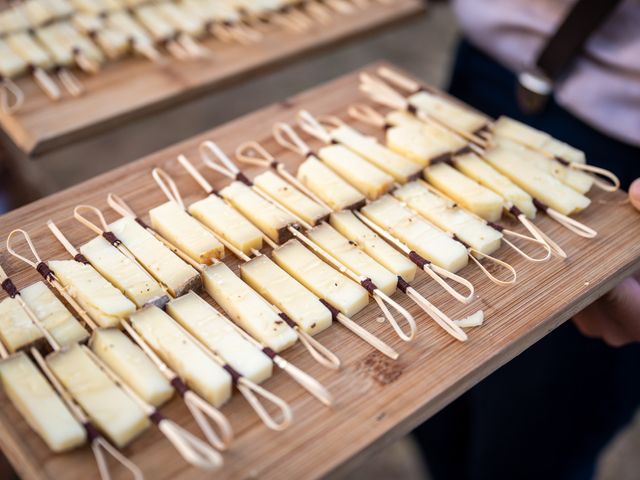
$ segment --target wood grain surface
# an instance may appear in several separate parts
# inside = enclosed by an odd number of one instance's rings
[[[421,12],[424,8],[423,0],[395,0],[387,4],[372,2],[367,8],[350,15],[335,14],[330,25],[315,24],[308,32],[301,34],[279,30],[267,33],[263,41],[254,45],[225,44],[210,38],[202,42],[213,53],[208,60],[182,62],[171,60],[163,67],[139,58],[131,58],[106,65],[96,76],[77,74],[86,88],[86,94],[79,98],[65,97],[57,102],[51,102],[38,88],[30,78],[19,79],[18,83],[26,95],[25,105],[14,116],[0,115],[0,124],[15,145],[26,154],[34,155],[60,147],[149,113],[193,98],[207,91],[235,81],[246,79],[249,74],[256,74],[285,61],[391,24]]]
[[[329,371],[316,364],[299,344],[284,353],[285,358],[317,377],[336,396],[333,408],[325,408],[280,371],[264,384],[291,404],[296,420],[285,432],[275,433],[263,426],[239,394],[223,407],[238,437],[225,457],[225,467],[214,475],[189,468],[157,431],[148,431],[124,450],[141,468],[150,479],[242,478],[315,478],[333,471],[354,456],[375,451],[414,428],[486,376],[536,342],[635,269],[640,264],[640,216],[628,205],[619,205],[623,193],[609,194],[595,191],[590,194],[594,204],[577,218],[600,232],[596,240],[577,238],[542,216],[535,221],[569,253],[567,261],[554,258],[544,264],[529,264],[503,245],[497,256],[512,263],[518,271],[518,283],[510,287],[496,286],[483,277],[478,268],[470,265],[460,272],[475,284],[478,298],[466,307],[451,299],[424,274],[418,274],[414,286],[455,319],[483,308],[486,318],[485,326],[469,330],[469,342],[457,343],[398,293],[393,297],[415,314],[419,330],[414,343],[402,343],[388,325],[377,322],[379,313],[372,304],[353,318],[397,349],[401,357],[395,362],[381,356],[337,324],[319,335],[318,339],[339,355],[344,365],[340,372]],[[198,143],[211,138],[230,154],[244,140],[258,140],[293,169],[301,159],[282,151],[270,137],[271,125],[277,121],[292,121],[298,109],[305,108],[315,114],[338,114],[344,118],[348,104],[365,99],[357,92],[357,73],[353,73],[101,176],[0,217],[0,241],[4,242],[10,229],[22,227],[31,234],[44,259],[69,258],[44,226],[47,219],[53,219],[76,245],[91,238],[91,234],[71,218],[72,207],[83,202],[103,208],[110,221],[117,217],[106,205],[106,194],[111,191],[124,196],[144,219],[147,210],[165,200],[149,175],[153,166],[161,166],[174,175],[188,202],[202,197],[201,191],[174,159],[182,152],[199,165],[205,176],[219,187],[227,183],[211,171],[204,171],[197,155]],[[0,445],[24,479],[96,479],[97,471],[89,448],[54,456],[24,422],[2,393],[0,400]],[[0,260],[20,288],[36,280],[37,275],[4,252]],[[195,432],[195,425],[184,406],[175,398],[161,411]],[[238,262],[230,256],[225,261],[236,269]],[[255,168],[246,170],[251,178],[261,170]],[[115,478],[128,478],[121,471]],[[361,125],[362,130],[377,133]]]

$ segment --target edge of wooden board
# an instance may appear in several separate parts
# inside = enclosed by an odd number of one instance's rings
[[[566,279],[567,272],[596,261],[594,252],[611,234],[604,230],[601,238],[590,241],[578,238],[567,246],[574,255],[566,264],[557,260],[522,272],[522,284],[504,289],[493,287],[485,281],[478,285],[480,298],[474,308],[489,309],[486,326],[470,331],[470,341],[466,346],[455,343],[422,318],[418,320],[419,330],[416,344],[391,343],[401,351],[398,367],[405,370],[396,383],[380,386],[361,369],[361,356],[346,363],[345,368],[328,387],[341,387],[336,396],[344,397],[333,413],[326,411],[295,389],[296,399],[292,402],[299,413],[309,407],[321,410],[317,417],[322,427],[313,434],[320,435],[349,413],[356,423],[342,432],[345,440],[332,447],[330,457],[320,455],[312,440],[325,441],[323,436],[314,436],[300,440],[312,453],[307,456],[286,454],[287,442],[306,432],[297,427],[273,436],[262,430],[243,431],[238,437],[239,446],[228,453],[228,473],[223,469],[218,476],[225,478],[235,475],[251,476],[253,468],[240,468],[237,464],[254,459],[242,448],[255,437],[283,443],[274,447],[274,458],[258,457],[255,470],[260,478],[280,478],[284,475],[315,478],[347,466],[355,455],[368,455],[415,427],[462,393],[564,322],[574,313],[603,294],[620,279],[640,264],[640,244],[626,242],[621,250],[621,241],[613,239],[620,255],[596,271],[579,271],[575,278]],[[44,250],[61,248],[47,245],[43,239],[44,223],[50,215],[64,230],[70,228],[70,209],[80,199],[104,207],[104,194],[107,189],[119,189],[118,181],[137,187],[136,193],[130,190],[128,198],[136,209],[157,202],[161,196],[153,186],[148,173],[152,165],[161,165],[176,175],[180,170],[175,164],[176,155],[182,151],[195,160],[197,143],[211,137],[227,152],[236,147],[240,140],[263,140],[274,121],[291,121],[298,109],[304,107],[323,114],[322,107],[332,108],[345,98],[359,100],[355,82],[357,71],[278,103],[264,108],[173,146],[0,217],[0,241],[6,239],[7,227],[22,224],[40,236],[36,242]],[[0,445],[8,444],[12,461],[18,462],[26,477],[41,479],[52,477],[32,463],[22,464],[33,445],[19,436],[21,425],[1,425]],[[617,228],[626,236],[640,234],[640,217],[632,216],[630,206],[597,205],[595,200],[593,209],[602,208],[620,214],[620,218],[604,218],[593,211],[584,213],[613,230]],[[543,300],[541,291],[526,291],[529,286],[538,287],[542,281],[558,288],[554,281],[559,274],[563,282],[565,303],[560,303],[558,295],[549,295],[553,301],[544,307],[545,314],[532,308]],[[187,201],[200,196],[189,177],[182,174],[175,176]],[[178,472],[177,479],[206,478],[207,474],[171,464]],[[70,458],[63,455],[53,460],[65,465],[86,465],[86,456],[81,453]],[[143,455],[145,446],[157,444],[147,435],[143,445],[133,444],[131,453]],[[16,262],[11,262],[9,273],[19,276],[18,285],[24,285],[28,275],[16,270]],[[295,155],[281,154],[269,143],[268,147],[283,162],[292,162]],[[459,375],[448,380],[449,367],[441,367],[453,361]],[[299,350],[284,353],[286,358],[296,361],[303,357]],[[344,340],[340,331],[333,330],[324,340]],[[235,415],[248,413],[232,404],[227,411]],[[370,329],[375,319],[355,317]],[[432,368],[414,364],[415,358],[432,363]],[[361,397],[363,403],[353,406],[347,401]],[[347,388],[356,388],[356,393],[345,390],[344,382],[353,381]],[[358,71],[371,71],[383,63],[378,63]],[[512,292],[497,299],[490,293]],[[465,354],[469,362],[458,365],[457,361]],[[286,458],[289,464],[283,467],[275,460]],[[4,409],[0,413],[3,423],[9,418]],[[16,450],[16,438],[26,446]],[[332,374],[322,372],[322,377],[334,379]],[[337,353],[349,357],[344,347]],[[620,219],[627,220],[627,225],[619,227]],[[454,305],[444,304],[449,314]],[[260,169],[246,170],[251,176]],[[622,198],[619,193],[606,198]],[[603,198],[604,194],[597,193],[595,198]],[[211,181],[212,173],[204,172]],[[175,405],[168,406],[175,414]]]
[[[166,69],[160,71],[158,67],[140,59],[127,59],[109,65],[94,78],[82,76],[88,93],[77,99],[63,99],[57,104],[51,102],[38,90],[30,79],[24,79],[19,82],[28,93],[25,108],[13,116],[0,116],[0,122],[7,135],[22,152],[35,157],[68,144],[106,131],[115,126],[196,98],[214,90],[223,88],[236,81],[244,81],[273,69],[289,61],[297,60],[306,55],[316,54],[327,48],[338,45],[392,26],[424,11],[426,7],[425,0],[396,0],[390,5],[373,3],[366,11],[354,13],[362,17],[356,21],[352,15],[336,15],[336,24],[329,27],[316,25],[308,35],[283,32],[273,32],[266,37],[264,43],[245,47],[237,45],[225,45],[220,52],[213,52],[219,59],[214,58],[210,66],[195,62],[180,64],[172,61]],[[123,84],[109,89],[108,80],[101,81],[99,75],[108,75],[118,81],[116,70],[125,64],[138,69],[135,76],[151,75],[158,78],[158,90],[132,99],[120,100],[108,108],[108,98],[97,98],[101,85],[106,82],[105,90],[116,95],[124,95],[127,87]],[[68,119],[102,106],[112,110],[87,122]],[[190,77],[206,69],[210,70],[198,80],[192,81]],[[49,120],[43,120],[44,114],[37,109],[48,109]],[[39,100],[31,107],[30,95],[36,96]],[[207,39],[204,45],[216,45],[215,40]],[[248,55],[255,57],[249,63],[242,58]],[[136,102],[135,106],[129,106],[129,102]],[[29,107],[36,111],[32,116]],[[100,84],[93,91],[94,84]]]

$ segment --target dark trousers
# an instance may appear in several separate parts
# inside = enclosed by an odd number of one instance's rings
[[[472,389],[414,431],[435,479],[513,480],[588,479],[593,476],[597,455],[615,433],[627,423],[640,403],[640,344],[614,349],[600,341],[583,337],[571,322],[567,322]],[[532,116],[521,114],[514,99],[515,79],[513,74],[464,41],[459,47],[450,87],[452,94],[491,116],[507,115],[530,124],[585,151],[589,162],[614,170],[626,187],[634,179],[640,177],[640,149],[614,140],[596,131],[551,101],[543,113]]]

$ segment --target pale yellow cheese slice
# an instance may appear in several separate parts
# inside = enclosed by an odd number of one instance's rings
[[[224,257],[224,247],[218,239],[200,223],[186,212],[175,202],[170,201],[148,211],[152,228],[159,233],[166,239],[198,263],[209,264],[215,259],[220,259]]]
[[[255,338],[278,353],[297,342],[297,333],[283,321],[263,298],[231,271],[229,267],[223,263],[208,267],[204,273],[204,284],[207,291],[212,297],[225,311],[229,317]]]
[[[44,376],[28,357],[25,353],[21,352],[0,362],[0,379],[5,392],[13,404],[29,425],[45,442],[52,451],[57,453],[70,450],[84,444],[86,440],[86,432],[75,417],[71,413]]]
[[[261,255],[244,264],[240,265],[241,276],[251,287],[295,321],[303,330],[312,335],[321,332],[330,326],[332,322],[332,316],[328,309],[321,304],[315,295],[265,255]]]
[[[267,170],[254,178],[254,182],[257,187],[270,197],[307,223],[313,225],[325,218],[330,214],[330,210],[326,207],[319,204],[301,192],[292,185],[285,181],[273,172]]]
[[[127,296],[138,308],[150,303],[163,305],[169,300],[166,293],[153,277],[136,262],[121,252],[103,237],[99,236],[81,246],[80,251],[96,270]]]
[[[200,288],[201,280],[197,271],[181,259],[131,217],[124,217],[109,225],[110,229],[127,248],[155,279],[165,286],[172,296],[178,296],[191,289]]]
[[[263,245],[263,237],[261,231],[221,198],[215,195],[210,195],[206,198],[195,202],[189,206],[188,211],[192,215],[205,225],[215,232],[221,237],[246,254],[250,254],[253,249],[260,250]]]
[[[462,244],[454,240],[422,218],[416,215],[391,196],[386,195],[378,200],[364,207],[361,212],[368,218],[426,259],[447,270],[455,272],[466,266],[468,259],[468,252]]]
[[[90,343],[91,349],[114,371],[142,398],[147,402],[155,406],[160,406],[171,398],[173,389],[166,378],[140,348],[121,331],[114,328],[108,329],[98,329],[93,333]]]
[[[393,186],[394,180],[391,176],[350,150],[341,145],[330,145],[320,149],[318,153],[320,159],[342,178],[354,187],[369,199],[375,199],[386,192]]]
[[[489,221],[496,221],[501,217],[504,204],[503,198],[475,181],[464,175],[454,168],[449,165],[444,163],[440,163],[426,168],[424,172],[425,179],[439,190],[467,209]]]
[[[402,277],[405,281],[409,282],[413,281],[418,267],[403,254],[390,245],[377,234],[355,216],[354,212],[348,211],[340,211],[332,214],[330,218],[330,222],[333,227],[350,240],[354,242],[369,255],[385,267],[396,275]]]
[[[460,105],[454,101],[425,91],[422,91],[409,96],[408,101],[412,106],[434,118],[446,125],[451,126],[460,131],[464,131],[470,133],[474,133],[487,125],[489,121],[488,117],[474,111],[467,107]]]
[[[501,245],[502,234],[460,208],[453,206],[447,200],[429,191],[421,182],[415,181],[407,184],[395,190],[392,195],[400,200],[442,230],[455,234],[458,239],[475,249],[488,255],[496,251]]]
[[[332,209],[337,210],[357,208],[365,203],[365,196],[353,187],[334,172],[326,165],[316,158],[312,156],[304,161],[299,167],[297,173],[297,178],[308,188]]]
[[[46,358],[48,365],[56,377],[66,388],[89,416],[94,424],[119,448],[124,447],[151,425],[149,420],[139,405],[114,383],[94,362],[80,346],[74,345],[65,350],[51,354]]]
[[[150,346],[183,380],[191,388],[210,403],[217,407],[225,403],[231,397],[232,383],[230,374],[208,355],[184,333],[171,317],[157,307],[149,306],[137,312],[131,318],[131,322],[136,330]]]
[[[90,265],[86,265],[74,260],[63,260],[59,261],[49,261],[48,265],[69,293],[99,326],[105,328],[119,325],[121,319],[125,319],[136,310],[136,306],[116,288],[106,280]]]
[[[287,228],[289,225],[293,225],[296,221],[294,217],[277,206],[263,198],[250,187],[238,181],[234,181],[219,192],[222,197],[226,199],[237,209],[264,233],[277,243],[281,243],[291,236]]]
[[[347,316],[353,316],[367,305],[369,298],[367,291],[360,285],[320,260],[317,256],[301,244],[298,240],[292,239],[282,246],[274,250],[272,254],[274,260],[285,270],[310,290],[318,297],[326,301],[332,306]]]
[[[465,175],[501,196],[507,201],[514,205],[530,219],[535,218],[536,210],[531,196],[488,163],[473,153],[453,157],[453,165]]]
[[[237,371],[244,376],[257,383],[264,381],[272,375],[273,363],[269,357],[244,338],[220,313],[203,299],[193,292],[189,292],[185,295],[170,302],[166,311],[187,330],[201,342],[220,356]]]
[[[330,132],[333,139],[344,145],[354,152],[367,160],[399,182],[404,183],[420,175],[420,166],[414,162],[382,145],[374,138],[366,136],[354,129],[346,125],[342,125]]]
[[[345,237],[326,222],[315,227],[311,230],[307,232],[308,237],[315,243],[349,269],[358,275],[362,277],[370,278],[377,287],[383,292],[388,295],[395,293],[397,285],[397,276],[380,264],[357,246],[357,244]]]

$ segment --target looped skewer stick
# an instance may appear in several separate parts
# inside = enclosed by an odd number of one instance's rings
[[[336,370],[340,368],[340,361],[336,355],[311,336],[294,321],[284,314],[283,320],[289,324],[299,335],[303,345],[314,359],[324,366]],[[183,202],[179,191],[175,182],[168,173],[156,167],[154,178],[169,200],[177,203],[186,213],[190,215]],[[244,262],[249,261],[250,257],[237,248],[223,237],[202,223],[200,224],[237,257]],[[186,168],[195,170],[195,168],[184,155],[179,155],[179,162]],[[198,174],[204,182],[203,189],[211,191],[211,186],[198,172]],[[283,314],[274,306],[270,304],[277,314],[282,316]],[[253,255],[258,256],[262,254],[256,250]]]
[[[192,341],[194,342],[201,351],[228,372],[231,376],[234,384],[267,427],[276,431],[282,431],[289,427],[293,418],[293,414],[291,409],[285,401],[276,395],[247,378],[238,372],[215,352],[208,348],[196,337],[179,323],[176,324],[179,330]],[[281,421],[276,420],[267,410],[258,396],[275,406],[280,413]]]
[[[222,455],[206,443],[163,415],[154,407],[145,401],[131,388],[101,359],[90,349],[83,345],[81,347],[97,366],[115,383],[140,406],[145,413],[164,435],[185,460],[190,464],[198,468],[210,471],[219,469],[223,463]]]
[[[225,416],[217,409],[205,401],[185,385],[183,381],[163,362],[147,344],[130,326],[126,321],[120,320],[124,329],[142,350],[146,354],[182,397],[191,413],[207,439],[216,449],[225,450],[233,438],[231,427]],[[78,251],[50,219],[47,225],[56,238],[76,261],[80,261]],[[219,436],[206,418],[214,422],[220,432]]]
[[[340,323],[367,343],[394,360],[398,357],[398,353],[377,337],[365,329],[348,317],[338,311],[332,306],[321,300],[321,302],[331,313],[334,320]],[[207,193],[213,191],[209,183],[185,157],[179,157],[180,162]],[[257,256],[260,252],[254,250],[253,254]]]
[[[229,320],[228,323],[254,345],[258,345],[260,349],[272,359],[276,364],[293,378],[299,384],[326,405],[331,404],[330,395],[326,388],[315,379],[292,364],[286,361],[270,349],[256,340],[239,327],[233,322]],[[190,259],[190,263],[199,273],[203,272],[206,266],[193,261],[190,256],[183,252],[166,240],[154,230],[150,227],[145,225],[145,228],[181,258],[185,259]],[[109,205],[124,216],[129,216],[133,218],[138,218],[133,211],[126,203],[123,199],[114,194],[109,194],[108,199]]]
[[[82,409],[73,399],[69,393],[62,385],[51,371],[40,353],[35,347],[31,347],[30,352],[36,363],[74,417],[78,420],[85,429],[97,464],[101,480],[112,480],[105,455],[109,455],[131,473],[135,480],[142,480],[144,477],[139,467],[125,456],[102,436]],[[0,265],[0,282],[9,295],[17,300],[32,322],[39,330],[54,352],[60,351],[61,347],[48,330],[42,324],[30,307],[25,303],[17,289],[2,267]],[[0,355],[3,359],[8,357],[8,352],[0,342]]]
[[[12,79],[0,76],[0,108],[2,112],[8,115],[12,115],[20,109],[24,103],[25,97],[24,93]]]
[[[415,336],[416,328],[415,321],[412,315],[373,284],[371,279],[359,276],[345,266],[329,253],[322,249],[314,242],[301,233],[291,225],[287,227],[291,234],[299,239],[309,246],[322,258],[334,268],[359,283],[368,290],[369,294],[372,296],[391,325],[401,339],[405,341],[411,341]],[[235,172],[236,178],[244,175],[231,159],[228,158],[213,142],[209,142],[211,146],[215,146],[215,149],[211,148],[219,159],[225,166],[229,166],[230,171]],[[409,326],[410,333],[406,335],[389,309],[390,307],[403,317]],[[267,201],[271,203],[281,210],[290,213],[286,208],[266,195],[252,184],[250,188]],[[311,226],[302,221],[306,228],[310,229]]]
[[[59,87],[54,80],[43,68],[39,67],[34,67],[32,75],[35,82],[40,88],[49,98],[50,100],[55,101],[59,100],[61,98],[62,94]]]
[[[528,261],[535,262],[543,262],[550,258],[552,250],[550,246],[544,241],[536,237],[533,238],[514,231],[494,222],[490,222],[484,219],[475,213],[460,206],[446,194],[425,181],[420,179],[418,182],[435,195],[437,195],[453,205],[456,204],[456,208],[460,208],[479,221],[499,232],[503,234],[502,240],[517,253]],[[507,235],[516,238],[542,246],[546,250],[546,255],[541,258],[535,258],[526,253],[506,238]]]
[[[415,263],[435,280],[450,294],[463,303],[467,303],[473,299],[474,295],[474,287],[469,281],[460,276],[441,268],[418,255],[388,232],[375,225],[375,227],[371,226],[372,222],[367,219],[362,221],[388,241],[395,245]],[[314,154],[309,146],[300,138],[290,125],[281,122],[275,124],[273,128],[273,136],[280,145],[302,156],[308,157]],[[464,286],[469,292],[468,296],[464,296],[453,289],[442,277],[444,277]],[[359,211],[353,211],[361,220],[364,216]]]
[[[607,192],[614,192],[620,189],[620,179],[612,172],[606,169],[588,164],[583,164],[575,162],[568,162],[568,166],[571,168],[591,173],[594,178],[594,184],[599,188]],[[566,161],[557,157],[553,157],[562,164],[567,165]],[[603,181],[600,177],[607,179],[607,181]]]
[[[562,248],[528,219],[519,209],[503,198],[505,202],[504,209],[516,217],[520,222],[534,237],[538,241],[550,248],[551,252],[562,258],[567,258],[566,254]],[[363,104],[355,104],[350,106],[348,111],[350,116],[357,120],[375,127],[385,129],[393,127],[393,125],[388,124],[383,116],[369,105]],[[542,261],[547,259],[540,259],[532,257],[521,250],[505,238],[504,241],[519,254],[529,261]],[[529,241],[534,241],[531,238],[500,226],[503,232],[514,237]],[[425,182],[425,186],[444,197],[444,194]]]
[[[49,283],[80,316],[83,322],[93,330],[99,328],[93,320],[67,291],[47,265],[43,262],[38,254],[28,233],[21,229],[11,231],[8,237],[6,246],[10,254],[33,268],[40,273],[47,283]],[[18,234],[22,235],[33,255],[35,259],[35,262],[16,252],[12,246],[13,239]]]
[[[57,73],[58,78],[69,94],[74,97],[78,97],[82,95],[85,91],[84,87],[78,79],[70,70],[66,69],[60,69]]]

